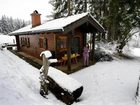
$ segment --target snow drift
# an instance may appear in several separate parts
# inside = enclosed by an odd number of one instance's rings
[[[39,81],[39,70],[33,67],[32,66],[16,56],[5,49],[2,51],[0,51],[0,94],[0,105],[54,105],[53,98],[51,95],[51,99],[44,99],[39,93],[40,84]],[[56,100],[55,105],[58,105],[62,102],[60,102]]]

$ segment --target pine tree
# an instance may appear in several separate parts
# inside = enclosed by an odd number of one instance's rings
[[[106,30],[108,26],[107,24],[108,22],[107,17],[109,13],[108,7],[109,8],[108,6],[110,1],[111,0],[90,0],[87,2],[88,4],[87,3],[88,7],[88,12],[89,12],[93,15],[95,19],[99,21],[103,26]],[[98,34],[97,38],[96,39],[100,41],[100,40],[104,40],[105,39],[105,35],[102,34]]]
[[[73,9],[73,14],[79,14],[85,12],[87,12],[87,0],[77,0],[73,1],[73,8],[72,11]]]
[[[21,28],[27,25],[29,24],[23,20],[19,19],[13,19],[11,16],[10,18],[5,16],[6,15],[3,15],[0,20],[0,33],[7,34],[11,32]]]
[[[136,5],[136,0],[131,1],[129,0],[116,0],[118,1],[114,0],[111,0],[110,4],[109,5],[109,16],[107,17],[108,23],[109,41],[114,40],[118,41],[119,45],[118,48],[118,52],[121,53],[122,53],[122,50],[125,45],[130,37],[131,37],[131,34],[129,33],[133,27],[137,25],[137,23],[138,23],[136,19],[135,20],[136,14],[134,13],[138,10],[135,8],[139,8]]]
[[[58,18],[63,17],[68,15],[67,3],[66,0],[51,0],[50,3],[53,7],[54,6],[53,18],[55,19]]]
[[[69,8],[68,3],[70,1],[70,11],[70,15],[84,13],[82,12],[87,12],[88,11],[87,7],[88,3],[87,5],[87,0],[69,0],[69,1],[67,0],[51,0],[50,3],[54,8],[53,17],[54,19],[62,17],[68,16],[69,13],[68,6]]]
[[[87,11],[91,13],[104,27],[107,32],[107,40],[110,41],[119,41],[117,42],[121,45],[119,46],[118,47],[118,52],[121,52],[123,47],[124,47],[128,40],[131,36],[129,33],[132,28],[136,26],[140,26],[140,0],[71,0],[71,13],[73,14],[77,14],[82,13]],[[67,12],[67,0],[51,0],[56,2],[52,3],[55,8],[54,11],[55,11],[54,18],[66,16]],[[99,36],[98,40],[99,39],[104,38]]]
[[[0,33],[7,34],[8,31],[9,33],[8,26],[7,18],[4,14],[4,17],[3,15],[0,21],[1,32]]]

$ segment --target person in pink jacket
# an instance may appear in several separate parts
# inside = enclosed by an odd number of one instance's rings
[[[87,43],[83,50],[83,54],[84,66],[89,66],[89,51],[90,53],[89,48],[89,44]]]

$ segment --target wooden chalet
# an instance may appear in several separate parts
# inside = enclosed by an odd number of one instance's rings
[[[98,21],[89,13],[84,13],[56,19],[48,21],[42,24],[41,23],[40,14],[35,10],[31,15],[32,20],[32,24],[20,29],[10,33],[9,35],[13,35],[16,37],[17,47],[18,50],[38,58],[40,58],[40,53],[45,50],[50,50],[52,53],[54,58],[60,59],[61,60],[63,56],[67,54],[67,70],[71,70],[71,55],[74,54],[78,54],[81,56],[82,56],[83,48],[87,42],[87,39],[89,35],[92,40],[92,41],[89,42],[92,44],[91,53],[91,57],[89,58],[93,58],[94,56],[95,36],[96,33],[98,32],[104,34],[105,30],[104,29]]]

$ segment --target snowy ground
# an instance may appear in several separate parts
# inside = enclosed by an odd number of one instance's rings
[[[115,60],[111,62],[100,62],[90,67],[89,67],[71,75],[72,77],[76,79],[83,84],[84,88],[84,92],[80,98],[80,102],[72,104],[75,105],[135,105],[135,93],[137,85],[139,75],[140,67],[140,59],[136,58],[138,59],[128,60]],[[39,95],[39,72],[38,70],[19,58],[11,53],[5,49],[3,50],[5,51],[0,51],[0,101],[0,105],[64,105],[64,103],[63,103],[58,100],[49,92],[48,98],[47,100],[43,98]]]
[[[5,35],[0,34],[0,44],[4,43],[15,44],[15,36],[11,36]]]
[[[0,49],[0,105],[58,105],[62,104],[63,105],[60,101],[56,100],[56,98],[51,94],[49,94],[49,99],[47,99],[47,100],[40,96],[39,91],[39,70],[38,70],[27,63],[21,59],[11,53],[5,49],[2,52]]]
[[[84,90],[82,97],[81,95],[82,102],[75,105],[79,105],[88,105],[135,105],[135,98],[136,86],[137,86],[140,68],[140,59],[139,61],[135,60],[131,61],[127,60],[121,60],[123,61],[118,61],[97,63],[96,65],[90,67],[78,72],[74,74],[71,75],[85,85],[84,86],[85,92]]]
[[[83,84],[84,88],[83,94],[80,98],[80,102],[75,103],[72,105],[136,105],[135,100],[135,94],[140,73],[140,49],[137,48],[133,49],[131,56],[133,54],[135,54],[134,59],[128,60],[129,59],[123,60],[114,60],[111,62],[101,62],[97,63],[94,65],[86,68],[78,72],[71,74],[71,76]],[[45,99],[39,95],[39,71],[35,68],[21,59],[16,56],[5,49],[2,52],[0,49],[0,105],[65,105],[64,103],[56,99],[54,95],[53,94],[49,92],[48,99]]]

